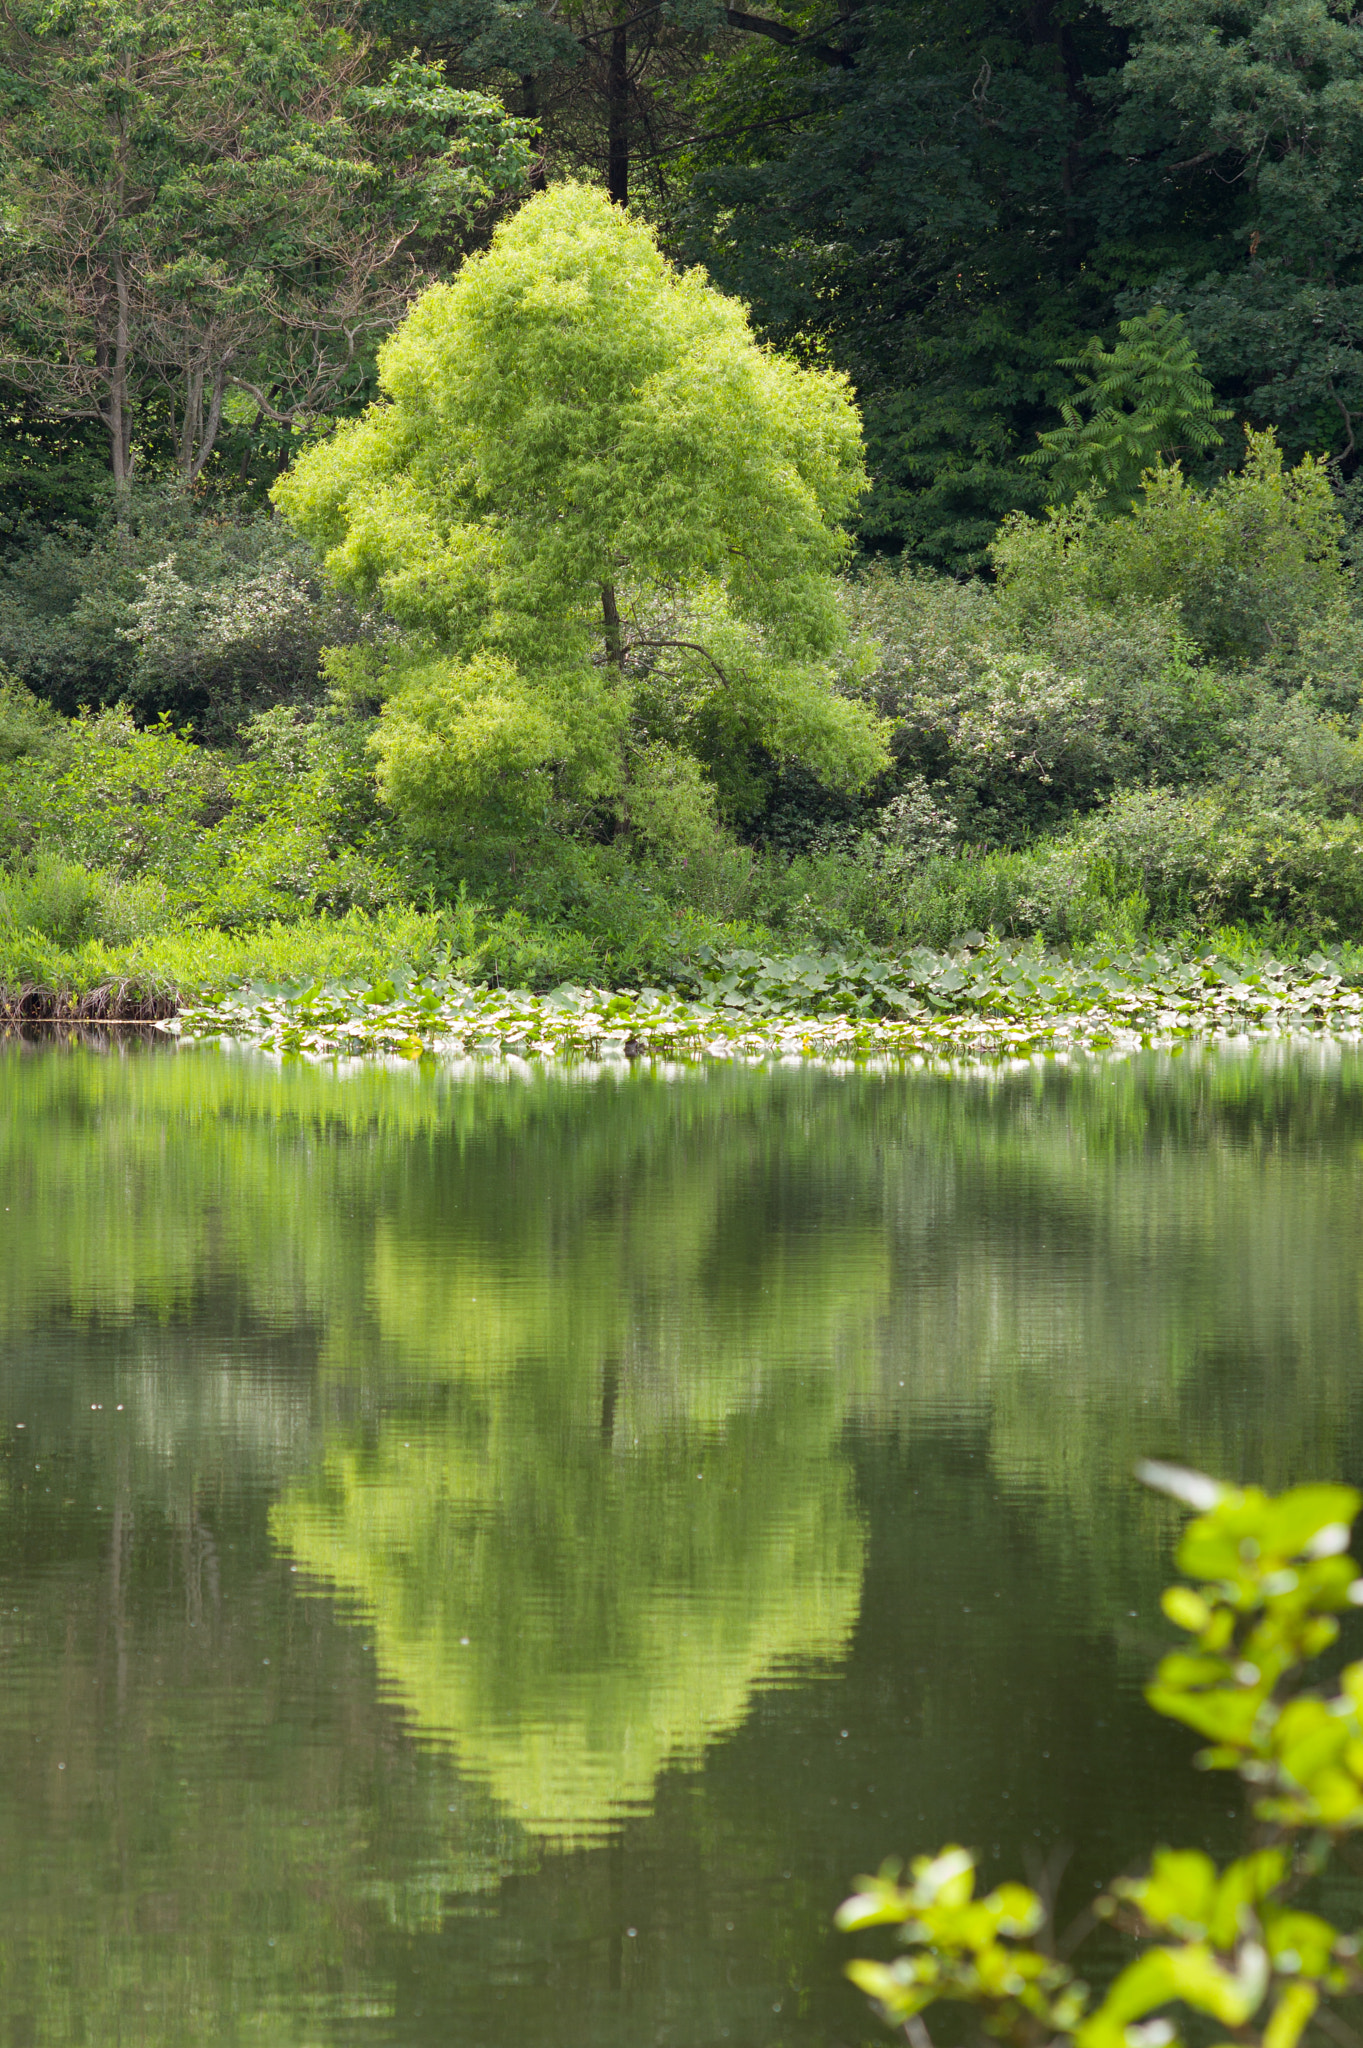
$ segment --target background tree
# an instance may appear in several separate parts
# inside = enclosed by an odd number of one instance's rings
[[[134,473],[140,441],[157,440],[187,483],[204,474],[227,414],[279,424],[354,399],[364,389],[375,343],[424,279],[423,263],[455,253],[474,218],[491,202],[524,184],[530,157],[527,129],[486,96],[451,90],[436,70],[410,59],[385,67],[345,10],[314,11],[300,0],[222,13],[190,0],[79,0],[43,12],[20,2],[4,20],[8,107],[0,169],[7,232],[0,257],[0,375],[55,417],[98,420],[107,434],[114,484],[124,489]]]
[[[979,562],[1001,517],[1014,508],[1040,507],[1045,489],[1018,464],[1067,384],[1056,364],[1110,317],[1111,283],[1091,258],[1098,217],[1127,233],[1133,212],[1162,216],[1168,196],[1142,164],[1124,167],[1114,190],[1103,141],[1109,117],[1093,91],[1121,65],[1122,34],[1098,7],[962,4],[910,5],[773,6],[791,40],[751,37],[703,71],[691,98],[697,140],[685,163],[690,192],[678,222],[688,253],[705,261],[718,282],[748,299],[761,329],[800,351],[825,352],[851,375],[866,419],[872,488],[859,522],[866,543],[956,566]]]
[[[714,54],[755,34],[789,44],[801,39],[779,15],[716,4],[716,0],[573,0],[537,8],[514,0],[368,0],[366,15],[387,33],[447,66],[447,75],[497,89],[525,115],[541,122],[544,158],[540,179],[566,174],[600,178],[616,203],[639,203],[656,219],[668,221],[685,196],[677,171],[695,125],[687,102],[691,88]]]
[[[650,232],[591,188],[564,185],[534,197],[452,283],[426,292],[379,359],[384,402],[303,455],[274,491],[279,507],[325,552],[328,569],[367,601],[380,600],[406,635],[378,741],[387,796],[423,829],[457,836],[493,813],[526,819],[555,794],[583,819],[599,806],[620,825],[636,825],[635,799],[703,802],[698,763],[721,775],[756,745],[813,764],[830,782],[863,782],[884,760],[873,718],[831,687],[831,662],[846,643],[832,575],[849,549],[839,525],[863,485],[859,420],[842,377],[802,370],[755,345],[743,308],[667,264]]]
[[[1173,8],[1154,0],[1137,0],[1120,11],[1133,32],[1112,131],[1113,149],[1165,160],[1205,227],[1200,244],[1169,251],[1160,275],[1131,278],[1121,302],[1128,309],[1158,300],[1187,314],[1188,330],[1218,391],[1256,424],[1275,423],[1289,449],[1330,452],[1350,474],[1356,464],[1358,415],[1363,406],[1363,357],[1356,342],[1363,319],[1363,267],[1357,196],[1363,165],[1363,47],[1352,11],[1338,0],[1257,0],[1232,12],[1200,0]]]
[[[1231,16],[1208,0],[1189,8],[1142,0],[1089,4],[959,0],[944,8],[854,0],[846,6],[772,5],[790,35],[717,47],[691,90],[694,144],[681,163],[686,195],[676,220],[687,249],[751,304],[760,330],[792,346],[826,354],[850,373],[865,413],[873,488],[860,521],[866,543],[956,567],[978,564],[1001,516],[1039,506],[1045,486],[1018,461],[1053,420],[1066,383],[1056,363],[1156,303],[1180,313],[1217,397],[1258,428],[1277,425],[1289,455],[1325,451],[1352,469],[1363,372],[1356,345],[1363,305],[1355,195],[1363,165],[1360,39],[1343,0],[1259,1]]]

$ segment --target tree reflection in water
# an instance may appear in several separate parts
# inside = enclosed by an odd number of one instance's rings
[[[824,1943],[848,1876],[886,1853],[960,1836],[1016,1864],[1047,1821],[1111,1866],[1138,1840],[1231,1825],[1152,1743],[1139,1693],[1167,1533],[1126,1484],[1132,1458],[1153,1449],[1270,1483],[1357,1468],[1363,1058],[1314,1047],[966,1079],[736,1069],[683,1076],[320,1070],[154,1046],[107,1054],[75,1047],[0,1051],[0,1338],[5,1364],[0,1492],[0,2040],[445,2045],[455,2011],[478,2042],[824,2041],[863,2023]]]

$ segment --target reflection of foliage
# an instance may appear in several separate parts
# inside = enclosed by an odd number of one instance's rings
[[[863,1544],[845,1463],[833,1454],[841,1406],[829,1387],[787,1390],[716,1433],[672,1428],[648,1436],[647,1399],[619,1399],[607,1385],[606,1443],[600,1440],[601,1393],[578,1373],[568,1398],[553,1372],[493,1388],[486,1400],[417,1436],[418,1423],[385,1424],[376,1447],[331,1451],[322,1482],[289,1493],[271,1516],[276,1537],[310,1570],[358,1601],[373,1627],[379,1660],[422,1735],[455,1742],[459,1757],[532,1829],[555,1840],[584,1839],[647,1798],[665,1761],[695,1759],[706,1742],[738,1725],[754,1685],[845,1648],[858,1608]],[[695,1378],[701,1410],[708,1404],[703,1364]]]
[[[168,1519],[138,1509],[105,1515],[107,1556],[91,1556],[89,1504],[56,1526],[26,1527],[13,1494],[0,1524],[6,1683],[0,1722],[0,2021],[6,2037],[44,2048],[123,2041],[147,2048],[258,2039],[278,2048],[309,2048],[382,2006],[382,1957],[393,1935],[438,1925],[451,1896],[483,1894],[534,1860],[531,1846],[475,1786],[461,1786],[439,1758],[416,1756],[394,1737],[391,1715],[375,1700],[362,1646],[319,1606],[299,1612],[256,1530],[221,1516],[216,1534],[191,1513]],[[24,1552],[40,1540],[45,1558],[40,1577],[22,1569]],[[299,1698],[309,1703],[303,1724],[287,1710]]]
[[[136,1414],[159,1473],[169,1443],[230,1440],[254,1469],[304,1469],[319,1457],[318,1361],[344,1414],[380,1372],[443,1384],[571,1357],[574,1389],[618,1359],[622,1409],[637,1401],[650,1422],[719,1427],[757,1401],[774,1357],[835,1367],[846,1415],[932,1419],[949,1412],[984,1424],[1002,1477],[1091,1512],[1102,1473],[1163,1437],[1209,1464],[1253,1461],[1270,1477],[1331,1468],[1360,1328],[1356,1277],[1333,1220],[1354,1198],[1363,1077],[1354,1055],[1190,1055],[973,1080],[732,1069],[659,1080],[553,1070],[522,1080],[371,1069],[350,1075],[197,1053],[33,1058],[16,1049],[0,1059],[0,1177],[13,1196],[0,1263],[0,1339],[21,1360],[41,1326],[97,1328],[139,1386]],[[1249,1417],[1202,1394],[1233,1359],[1237,1374],[1272,1366],[1272,1399]],[[180,1363],[171,1332],[222,1322],[221,1369]]]
[[[1177,1839],[1199,1785],[1209,1829],[1228,1827],[1212,1779],[1176,1791],[1166,1722],[1093,1734],[1096,1693],[1131,1676],[1137,1608],[1166,1507],[1134,1508],[1109,1479],[1139,1449],[1176,1444],[1208,1464],[1335,1472],[1355,1404],[1360,1312],[1355,1232],[1363,1062],[1329,1046],[1017,1071],[993,1079],[732,1069],[662,1081],[650,1072],[334,1070],[195,1051],[42,1052],[10,1042],[0,1057],[0,1329],[14,1457],[0,1461],[0,1841],[0,2024],[31,2014],[37,2042],[216,2039],[250,2023],[272,2041],[331,2039],[395,1977],[427,1971],[473,2032],[627,2046],[647,1995],[715,2041],[741,1999],[758,2019],[806,1969],[836,1870],[919,1812],[922,1838],[998,1842],[1004,1792],[1022,1844],[1056,1817],[1068,1838],[1091,1840],[1092,1787],[1075,1758],[1121,1773],[1093,1859],[1115,1868],[1134,1839]],[[850,1617],[863,1546],[843,1459],[869,1526],[856,1655],[840,1681],[761,1699],[739,1739],[711,1747],[704,1778],[663,1771],[651,1817],[599,1855],[547,1856],[511,1913],[463,1916],[458,1900],[535,1860],[508,1800],[548,1808],[529,1747],[488,1739],[501,1703],[521,1696],[586,1772],[585,1717],[598,1716],[617,1798],[638,1800],[662,1757],[688,1758],[742,1710],[727,1673],[780,1679],[789,1649],[834,1648]],[[647,1857],[661,1932],[628,1945],[636,2003],[608,1991],[584,1928],[621,1924],[616,1854]],[[270,1550],[264,1510],[281,1490],[362,1615],[381,1588],[381,1626],[347,1627]],[[659,1722],[630,1777],[617,1748],[632,1696]],[[640,1646],[652,1627],[697,1695],[680,1705]],[[815,1986],[804,2039],[857,2039]],[[717,1891],[739,1932],[713,1945]],[[817,1815],[791,1790],[819,1784]]]
[[[1235,1489],[1177,1467],[1146,1463],[1140,1470],[1149,1483],[1200,1510],[1179,1544],[1178,1563],[1199,1585],[1168,1588],[1163,1610],[1192,1643],[1165,1656],[1145,1697],[1156,1710],[1212,1739],[1196,1760],[1206,1770],[1235,1770],[1250,1790],[1254,1849],[1221,1872],[1202,1850],[1155,1849],[1148,1878],[1117,1880],[1093,1910],[1147,1943],[1097,2000],[1047,1938],[1037,1947],[1021,1945],[1046,1929],[1047,1913],[1037,1893],[1013,1883],[975,1899],[975,1858],[960,1847],[916,1860],[907,1887],[890,1864],[841,1907],[837,1922],[846,1929],[897,1926],[909,1952],[891,1963],[857,1960],[847,1970],[890,2024],[903,2024],[914,2048],[931,2048],[921,2014],[943,1999],[976,2007],[989,2034],[1023,2048],[1070,2039],[1077,2048],[1165,2048],[1180,2038],[1168,2006],[1207,2018],[1251,2048],[1294,2048],[1326,1998],[1363,1989],[1358,1939],[1301,1905],[1303,1890],[1318,1883],[1332,1850],[1363,1825],[1363,1663],[1349,1665],[1333,1697],[1302,1687],[1303,1669],[1338,1640],[1340,1615],[1363,1602],[1363,1583],[1346,1551],[1363,1496],[1349,1486],[1300,1486],[1275,1499],[1257,1488]],[[1332,2038],[1352,2038],[1326,2011],[1318,2021]]]

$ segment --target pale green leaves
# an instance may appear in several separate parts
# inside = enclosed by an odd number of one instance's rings
[[[381,353],[383,400],[362,423],[303,453],[275,493],[285,515],[326,550],[331,572],[367,599],[379,599],[411,638],[413,659],[495,657],[515,668],[524,701],[555,729],[555,790],[625,792],[631,748],[661,740],[699,752],[698,722],[720,705],[740,747],[757,742],[842,784],[861,783],[885,758],[876,726],[866,710],[832,691],[830,665],[847,641],[832,582],[848,546],[838,524],[864,486],[859,420],[844,378],[802,369],[755,344],[742,306],[667,264],[650,230],[588,187],[567,185],[536,196],[450,284],[426,292]],[[462,771],[447,784],[445,806],[461,812],[469,786]],[[614,719],[613,757],[602,756],[602,734]],[[405,773],[384,768],[398,803]],[[423,776],[422,816],[436,784]]]
[[[1129,516],[1106,517],[1101,492],[1087,493],[1040,521],[1018,516],[1006,522],[992,550],[1005,608],[1025,629],[1072,606],[1130,618],[1153,607],[1167,608],[1200,656],[1222,661],[1256,660],[1295,645],[1301,635],[1342,614],[1348,595],[1341,515],[1326,462],[1309,455],[1288,471],[1273,433],[1247,431],[1244,465],[1205,491],[1188,483],[1179,465],[1152,460]]]
[[[1303,1485],[1274,1498],[1255,1487],[1234,1488],[1182,1468],[1153,1462],[1139,1468],[1146,1482],[1199,1511],[1179,1543],[1178,1564],[1200,1584],[1171,1586],[1163,1597],[1164,1613],[1193,1643],[1164,1657],[1147,1697],[1155,1708],[1213,1739],[1201,1763],[1236,1770],[1255,1791],[1254,1811],[1271,1843],[1221,1870],[1201,1849],[1156,1849],[1146,1878],[1117,1880],[1097,1912],[1152,1943],[1120,1972],[1099,2004],[1090,2009],[1087,1989],[1053,1958],[1039,1908],[1007,1919],[1008,1886],[974,1903],[972,1858],[959,1848],[914,1863],[912,1886],[900,1889],[891,1865],[840,1910],[842,1928],[898,1925],[910,1953],[890,1963],[854,1962],[847,1971],[894,2023],[915,2017],[939,1997],[963,2000],[980,2008],[986,2029],[1021,2044],[1034,2040],[1033,2020],[1082,2048],[1166,2048],[1178,2038],[1165,2009],[1182,2005],[1259,2048],[1294,2048],[1325,1995],[1359,1990],[1358,1940],[1295,1902],[1302,1883],[1319,1872],[1332,1838],[1363,1824],[1363,1663],[1347,1667],[1335,1697],[1297,1690],[1302,1666],[1336,1639],[1339,1613],[1358,1601],[1363,1588],[1345,1552],[1363,1496],[1346,1485]],[[1006,1949],[1006,1936],[1042,1933],[1036,1950]]]
[[[546,707],[530,699],[515,668],[503,658],[483,654],[466,663],[438,662],[409,673],[385,706],[374,746],[380,757],[379,787],[386,802],[422,824],[437,840],[458,822],[487,824],[491,815],[514,819],[543,803],[547,794],[544,765],[562,745],[562,732]]]
[[[1261,2004],[1268,1979],[1267,1959],[1258,1944],[1244,1943],[1232,1967],[1222,1963],[1205,1942],[1190,1942],[1180,1948],[1151,1949],[1119,1976],[1101,2007],[1074,2032],[1078,2048],[1126,2048],[1132,2039],[1127,2029],[1164,2005],[1178,2001],[1228,2027],[1241,2028]]]
[[[1210,1857],[1200,1851],[1156,1849],[1149,1877],[1138,1880],[1118,1880],[1112,1888],[1114,1897],[1132,1902],[1153,1929],[1193,1940],[1209,1939],[1218,1950],[1232,1948],[1241,1933],[1244,1908],[1256,1905],[1282,1883],[1288,1866],[1282,1851],[1267,1851],[1239,1860],[1220,1875]]]
[[[1156,1710],[1186,1723],[1213,1743],[1202,1759],[1211,1766],[1239,1769],[1265,1791],[1257,1809],[1263,1817],[1313,1819],[1330,1826],[1363,1824],[1362,1779],[1351,1775],[1351,1760],[1363,1761],[1357,1712],[1348,1691],[1330,1706],[1309,1697],[1282,1704],[1279,1687],[1297,1667],[1329,1646],[1338,1634],[1337,1614],[1350,1605],[1356,1580],[1353,1564],[1342,1552],[1361,1497],[1351,1487],[1303,1485],[1275,1499],[1256,1488],[1221,1490],[1218,1502],[1190,1524],[1177,1552],[1180,1566],[1203,1585],[1168,1589],[1163,1602],[1167,1617],[1195,1639],[1196,1649],[1165,1656],[1147,1696]]]
[[[975,1860],[970,1852],[953,1845],[934,1858],[915,1858],[908,1887],[897,1884],[899,1865],[887,1864],[876,1878],[861,1878],[862,1892],[843,1903],[835,1920],[845,1931],[884,1925],[899,1925],[914,1951],[888,1965],[858,1960],[848,1966],[848,1976],[874,2000],[889,2023],[900,2025],[940,1998],[982,2006],[991,2031],[1005,2031],[1009,2022],[1026,2015],[1052,2029],[1071,2028],[1084,2008],[1085,1989],[1057,1959],[1021,1944],[1044,1925],[1041,1899],[1024,1885],[1005,1884],[981,1899],[974,1898]]]
[[[1200,1851],[1156,1850],[1148,1879],[1118,1881],[1113,1896],[1134,1908],[1144,1930],[1182,1937],[1182,1946],[1150,1949],[1121,1973],[1097,2010],[1075,2031],[1079,2048],[1133,2048],[1134,2023],[1170,2003],[1180,2003],[1231,2028],[1244,2028],[1269,2000],[1261,2036],[1266,2048],[1291,2048],[1318,2005],[1321,1989],[1347,1989],[1351,1946],[1327,1920],[1278,1904],[1275,1897],[1292,1883],[1292,1861],[1285,1849],[1271,1849],[1240,1859],[1219,1874],[1211,1859]]]

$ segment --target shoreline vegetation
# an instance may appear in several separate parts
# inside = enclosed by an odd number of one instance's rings
[[[88,946],[45,982],[0,983],[0,1031],[124,1024],[163,1031],[187,1043],[227,1040],[278,1054],[310,1056],[574,1056],[682,1059],[789,1057],[955,1061],[1117,1051],[1206,1039],[1363,1034],[1363,948],[1348,946],[1287,962],[1223,933],[1223,949],[1156,946],[1062,954],[975,933],[953,951],[916,950],[902,958],[817,951],[775,957],[746,948],[700,948],[666,986],[604,988],[568,982],[540,989],[503,985],[489,959],[459,955],[440,916],[415,912],[402,921],[355,917],[311,926],[320,973],[269,977],[268,968],[297,967],[301,933],[294,926],[219,942],[203,950],[198,979],[179,981]],[[406,939],[405,960],[393,957],[397,935]]]
[[[363,988],[321,984],[293,995],[251,991],[188,1007],[175,1026],[193,1041],[225,1037],[277,1053],[309,1055],[581,1056],[691,1060],[748,1058],[885,1059],[926,1063],[1031,1058],[1043,1053],[1121,1052],[1209,1036],[1363,1033],[1363,989],[1345,983],[1336,964],[1321,960],[1294,972],[1273,966],[1242,974],[1215,960],[1133,962],[1135,977],[1109,962],[1092,966],[1013,956],[994,947],[988,960],[921,957],[900,967],[865,961],[851,971],[816,954],[778,963],[742,953],[716,961],[693,998],[660,989],[605,991],[565,986],[541,995],[433,979]]]

